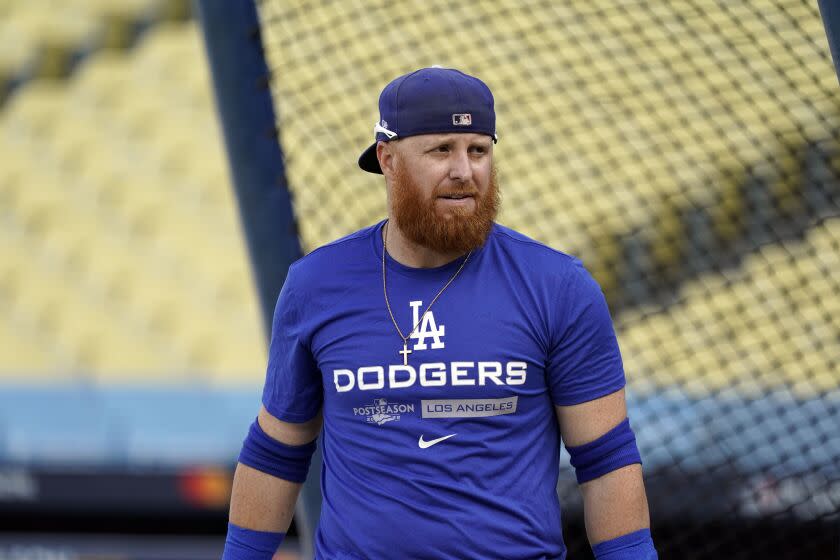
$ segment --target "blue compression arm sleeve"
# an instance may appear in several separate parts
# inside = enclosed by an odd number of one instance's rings
[[[592,547],[596,560],[658,560],[658,556],[653,544],[650,529],[643,529],[606,541],[602,542]]]
[[[292,482],[301,483],[305,481],[309,468],[312,455],[317,447],[314,441],[300,446],[290,446],[276,440],[267,435],[260,426],[256,419],[252,424],[245,440],[238,459],[239,462],[260,471]]]
[[[621,467],[631,464],[642,462],[636,443],[635,436],[629,424],[629,419],[625,418],[621,423],[599,438],[583,445],[566,448],[570,455],[570,463],[576,470],[576,476],[579,484],[595,479]]]
[[[279,532],[268,532],[251,530],[229,523],[222,560],[270,560],[283,540],[285,533]]]

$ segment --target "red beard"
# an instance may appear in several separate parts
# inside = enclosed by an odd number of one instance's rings
[[[393,218],[400,231],[411,241],[427,248],[443,253],[464,253],[476,249],[484,244],[491,230],[500,205],[500,197],[495,168],[492,170],[488,189],[482,196],[474,182],[460,184],[445,190],[446,194],[459,193],[467,193],[474,196],[475,206],[473,210],[465,208],[451,208],[444,214],[437,211],[435,207],[437,197],[443,194],[438,186],[428,198],[424,195],[424,191],[405,170],[402,165],[397,165],[392,183],[392,206]]]

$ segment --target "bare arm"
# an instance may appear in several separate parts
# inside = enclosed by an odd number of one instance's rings
[[[580,487],[583,496],[585,520],[588,539],[592,545],[650,526],[648,505],[642,477],[641,465],[635,464],[625,466],[593,480],[583,483]],[[624,389],[604,397],[577,405],[555,407],[563,440],[567,446],[578,446],[595,440],[623,421],[627,415]]]
[[[298,495],[302,485],[275,477],[239,463],[234,475],[229,518],[231,523],[252,530],[276,532],[286,532],[290,525]],[[258,418],[259,424],[263,431],[272,438],[288,445],[302,445],[313,441],[320,431],[322,419],[321,413],[311,420],[300,424],[284,422],[274,417],[261,407]]]

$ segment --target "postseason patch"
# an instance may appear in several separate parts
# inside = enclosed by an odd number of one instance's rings
[[[371,405],[360,407],[353,407],[353,414],[356,416],[364,416],[367,423],[374,423],[380,426],[388,422],[400,420],[402,414],[414,412],[415,404],[410,404],[390,402],[384,398],[376,398]]]
[[[517,408],[518,396],[493,399],[451,399],[421,400],[422,418],[467,418],[495,416],[515,413]]]

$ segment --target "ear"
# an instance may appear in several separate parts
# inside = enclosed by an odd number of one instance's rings
[[[376,153],[379,164],[382,171],[386,178],[390,179],[394,172],[395,159],[396,155],[396,145],[392,142],[379,141],[377,144]]]

